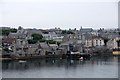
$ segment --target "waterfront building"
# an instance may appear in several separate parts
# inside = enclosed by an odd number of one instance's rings
[[[10,46],[13,42],[14,40],[15,42],[15,39],[10,37],[3,37],[2,40],[2,45],[5,46]]]
[[[41,49],[41,55],[45,55],[46,52],[50,50],[50,48],[47,43],[43,42],[38,43],[39,45],[39,49]]]
[[[113,50],[114,46],[114,40],[112,39],[107,42],[107,47],[112,48]]]
[[[116,41],[120,40],[120,37],[115,37],[117,38],[112,39],[107,42],[107,46],[112,48],[113,49],[118,49],[119,47],[119,43]],[[111,42],[110,43],[110,41],[111,41]]]
[[[28,55],[33,55],[40,54],[40,51],[38,51],[38,47],[40,47],[36,44],[28,44],[28,51],[27,49]],[[27,54],[27,53],[26,52],[26,54]]]
[[[102,37],[95,36],[91,36],[93,37],[86,39],[85,46],[88,47],[93,47],[100,46],[104,46],[104,41]]]
[[[11,44],[13,44],[12,47],[13,45],[12,51],[13,49],[14,54],[19,55],[26,55],[24,54],[28,52],[28,41],[25,39],[17,39]]]
[[[66,52],[70,50],[69,46],[69,42],[64,42],[66,43],[61,43],[59,48],[61,48],[64,53],[68,53]]]
[[[58,45],[56,44],[49,44],[50,49],[52,50],[56,50],[58,47]]]

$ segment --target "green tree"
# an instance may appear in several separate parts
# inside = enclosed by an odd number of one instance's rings
[[[10,32],[15,33],[17,32],[17,29],[10,29]]]
[[[67,32],[68,31],[64,30],[63,29],[62,34],[66,34]]]
[[[51,41],[48,43],[52,44],[56,44],[56,41]]]
[[[69,30],[69,31],[64,30],[63,29],[62,34],[75,34],[73,32]]]
[[[45,34],[48,34],[47,30],[46,32],[42,32]]]
[[[29,39],[28,42],[29,44],[33,44],[37,43],[37,40]]]
[[[120,32],[117,33],[120,35]]]
[[[45,42],[47,40],[44,39],[42,39],[38,41],[42,42]]]
[[[16,33],[17,31],[17,29],[13,29],[7,30],[2,29],[2,35],[8,36],[10,32],[12,33]]]
[[[2,35],[8,36],[10,32],[10,30],[6,30],[2,29]]]
[[[2,50],[6,51],[8,53],[10,51],[8,50],[10,49],[6,48]]]
[[[106,46],[109,39],[107,38],[104,39],[105,46]]]
[[[52,44],[56,44],[56,41],[50,40],[46,40],[47,43]]]
[[[67,34],[75,34],[71,31],[67,31]]]
[[[43,36],[42,35],[37,33],[34,33],[32,34],[33,40],[37,40],[37,41],[43,38]]]
[[[61,43],[62,42],[57,42],[58,47]]]
[[[118,47],[120,47],[120,40],[117,40]]]

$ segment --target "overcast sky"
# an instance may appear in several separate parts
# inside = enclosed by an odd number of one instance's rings
[[[101,27],[108,28],[117,28],[118,26],[118,0],[2,0],[3,1],[0,4],[2,16],[1,14],[0,17],[2,17],[2,20],[0,19],[2,22],[0,26],[7,26],[16,27],[16,28],[21,25],[22,26],[25,28],[40,28],[44,29],[58,27],[63,28],[61,29],[75,28],[79,29],[81,26],[86,27],[91,27],[96,29]]]

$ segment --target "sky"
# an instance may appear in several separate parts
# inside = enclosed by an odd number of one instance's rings
[[[62,29],[69,29],[69,28],[73,29],[75,28],[80,29],[81,26],[87,28],[92,28],[96,29],[101,28],[117,28],[118,26],[118,0],[2,0],[0,3],[0,14],[1,12],[0,19],[0,26],[4,27],[5,26],[18,28],[18,26],[21,26],[25,28],[30,28],[47,29],[52,28],[59,27]]]

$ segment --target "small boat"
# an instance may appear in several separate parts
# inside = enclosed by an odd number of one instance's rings
[[[21,63],[25,63],[27,61],[20,60],[17,62]]]
[[[80,60],[83,60],[83,57],[81,57]]]
[[[71,54],[80,54],[80,52],[71,52]]]

